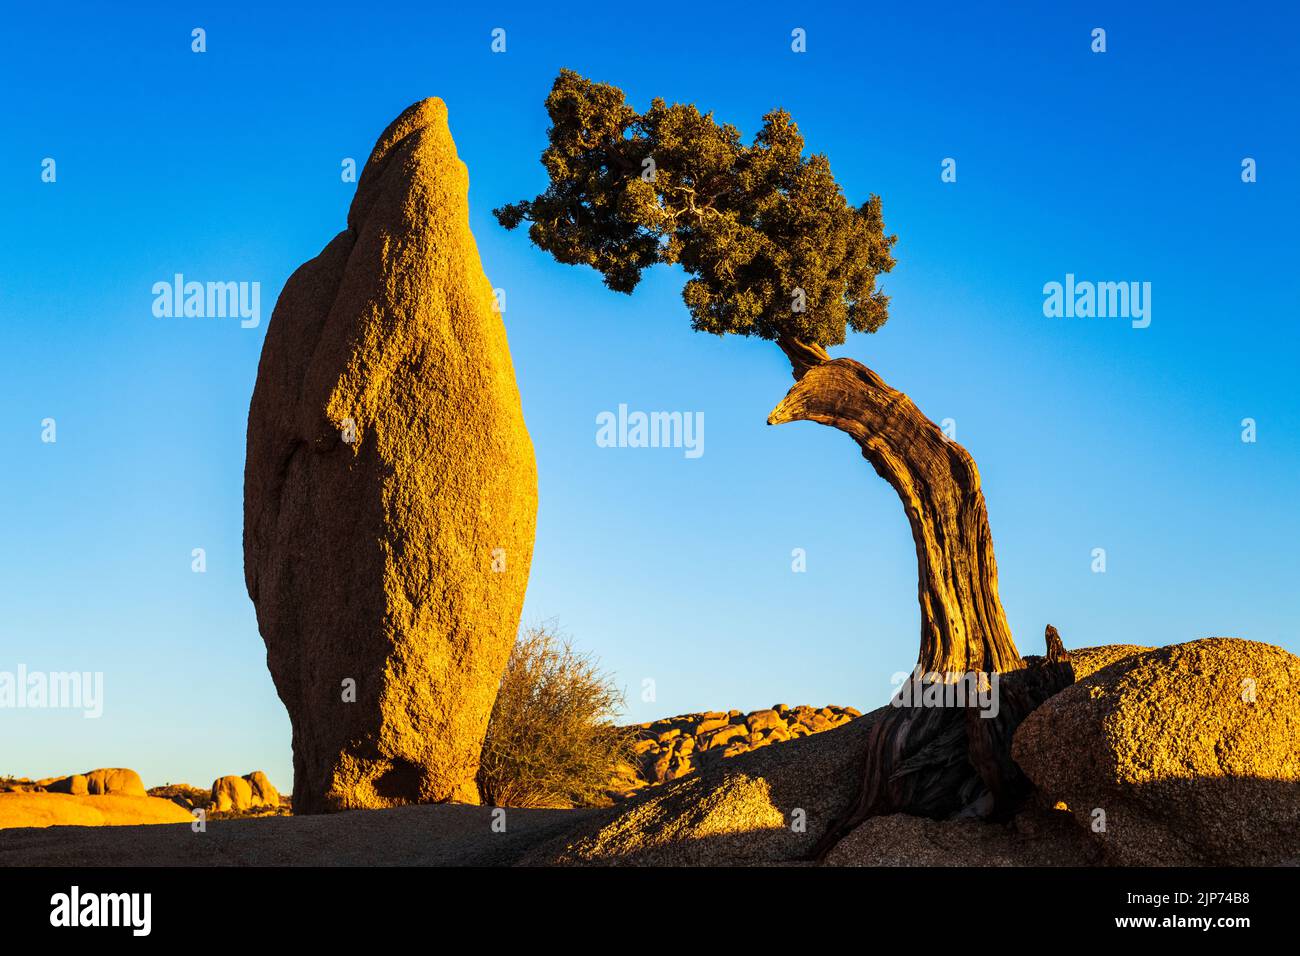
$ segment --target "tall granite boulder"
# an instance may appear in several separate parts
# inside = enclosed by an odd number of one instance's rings
[[[362,173],[344,230],[287,281],[268,326],[249,415],[245,480],[245,572],[275,684],[293,722],[296,813],[444,801],[479,802],[474,775],[498,683],[516,633],[531,560],[537,499],[535,466],[503,325],[468,225],[468,175],[450,135],[444,103],[430,98],[408,108],[381,135]]]

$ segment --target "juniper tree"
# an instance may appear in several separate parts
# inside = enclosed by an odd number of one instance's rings
[[[902,810],[937,817],[965,811],[996,817],[1010,814],[1029,786],[1009,756],[1010,735],[1030,709],[1074,678],[1066,653],[1049,625],[1047,658],[1022,658],[1015,647],[999,597],[992,540],[976,462],[907,398],[858,361],[829,358],[826,348],[844,343],[847,331],[874,333],[887,322],[889,301],[876,282],[895,265],[878,195],[850,205],[825,156],[806,153],[802,135],[786,110],[771,110],[748,145],[737,129],[690,104],[668,104],[660,98],[638,113],[619,89],[562,69],[545,103],[552,123],[541,161],[550,178],[544,193],[493,211],[507,230],[528,222],[530,240],[561,263],[592,266],[614,292],[632,293],[647,267],[676,263],[689,275],[681,293],[695,330],[774,340],[790,361],[796,383],[768,417],[769,424],[808,420],[844,430],[901,498],[917,548],[922,643],[913,684],[975,680],[997,689],[997,717],[971,707],[899,706],[873,727],[858,803],[824,834],[818,853],[867,816]]]

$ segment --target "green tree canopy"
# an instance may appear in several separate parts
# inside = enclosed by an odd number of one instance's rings
[[[794,339],[822,347],[843,343],[847,329],[873,333],[888,320],[888,297],[876,289],[876,276],[893,268],[891,249],[896,237],[885,234],[879,197],[873,195],[859,207],[849,206],[824,155],[803,156],[804,140],[789,114],[779,109],[767,114],[751,145],[743,144],[738,130],[687,104],[667,105],[657,98],[643,114],[632,109],[618,87],[595,83],[567,69],[560,72],[545,103],[552,123],[542,161],[551,179],[544,194],[493,211],[507,230],[529,220],[531,241],[565,264],[587,264],[600,272],[610,290],[632,293],[645,269],[657,263],[680,264],[690,276],[682,292],[696,331]]]

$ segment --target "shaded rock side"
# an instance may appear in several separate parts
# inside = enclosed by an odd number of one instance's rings
[[[841,815],[855,797],[863,769],[866,741],[872,726],[888,709],[883,707],[824,732],[760,748],[708,764],[697,773],[649,788],[613,807],[593,814],[570,833],[536,847],[520,861],[525,865],[753,865],[804,860],[831,822]]]
[[[274,808],[280,806],[281,802],[279,792],[270,781],[265,772],[258,770],[244,776],[245,780],[250,784],[251,794],[251,806],[255,808],[268,807]]]
[[[1136,865],[1268,865],[1300,862],[1300,658],[1272,645],[1227,638],[1210,638],[1122,657],[1045,702],[1016,730],[1012,755],[1048,802],[1062,802],[1103,849],[1109,862]]]
[[[525,865],[758,865],[805,863],[829,827],[843,816],[857,798],[872,728],[894,708],[886,706],[852,719],[852,711],[843,708],[841,725],[749,750],[723,759],[702,761],[698,771],[635,792],[629,799],[591,815],[567,835],[538,845],[520,861]],[[1097,862],[1102,854],[1069,814],[1030,805],[1005,825],[964,819],[937,821],[901,814],[870,818],[848,834],[825,861],[831,865],[920,865],[931,863],[977,865],[1085,865]],[[1083,674],[1141,656],[1147,649],[1129,645],[1112,645],[1070,652]],[[763,727],[772,721],[767,711],[746,715],[736,713],[688,716],[717,724],[695,729],[704,735],[742,723]],[[646,739],[665,747],[683,734],[670,725],[651,738],[648,731],[664,721],[646,726]],[[724,755],[730,741],[717,748]]]
[[[45,792],[80,796],[89,794],[87,778],[85,774],[75,773],[68,776],[41,781],[28,789],[34,792]]]
[[[430,98],[407,109],[380,137],[361,175],[345,229],[288,280],[269,322],[250,410],[245,477],[245,573],[276,686],[293,724],[295,811],[301,813],[454,800],[477,803],[476,769],[498,682],[516,633],[531,560],[536,514],[536,471],[504,330],[468,224],[468,172],[456,154],[442,101]]]
[[[1003,825],[969,818],[938,821],[902,813],[871,818],[851,832],[826,856],[826,866],[984,867],[1039,866],[1067,867],[1099,864],[1102,855],[1068,813],[1030,806]]]
[[[212,805],[211,788],[204,789],[184,783],[173,784],[169,783],[161,786],[150,788],[147,792],[148,796],[169,800],[187,810],[192,810],[196,808],[208,808]]]
[[[635,737],[633,762],[617,766],[608,794],[615,800],[629,799],[647,788],[677,780],[700,770],[713,767],[720,761],[777,743],[782,743],[841,727],[862,714],[851,707],[774,704],[771,708],[747,713],[738,710],[702,712],[669,717],[631,727]],[[1108,645],[1069,651],[1076,675],[1082,677],[1112,663],[1152,648],[1133,645]]]

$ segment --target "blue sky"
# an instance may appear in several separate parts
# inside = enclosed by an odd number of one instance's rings
[[[808,423],[769,428],[764,419],[792,383],[784,357],[771,342],[694,334],[679,296],[682,273],[659,267],[630,298],[606,291],[594,272],[562,266],[494,222],[490,209],[543,188],[544,96],[561,66],[622,87],[639,108],[655,96],[696,103],[751,135],[764,111],[784,105],[856,203],[880,193],[888,227],[898,235],[889,325],[832,351],[865,362],[937,420],[951,418],[982,471],[1008,618],[1022,653],[1041,653],[1043,625],[1055,623],[1069,646],[1176,642],[1228,634],[1300,649],[1296,256],[1297,160],[1295,14],[1267,4],[1218,12],[1195,4],[1007,4],[973,13],[945,3],[812,11],[760,1],[690,15],[559,15],[533,5],[482,5],[450,11],[314,4],[273,12],[200,5],[10,10],[0,37],[4,149],[0,151],[0,230],[5,542],[0,552],[0,669],[103,671],[104,715],[0,709],[0,773],[44,775],[117,765],[138,768],[149,785],[265,769],[283,790],[291,786],[290,723],[273,687],[242,574],[241,501],[246,416],[267,318],[286,277],[341,229],[354,186],[340,180],[342,159],[363,161],[380,130],[411,101],[440,95],[471,179],[471,220],[489,278],[508,292],[506,323],[540,475],[538,535],[524,621],[554,620],[619,679],[633,721],[697,710],[805,703],[877,706],[916,657],[919,618],[913,545],[899,502],[843,434]],[[179,272],[194,279],[261,282],[263,323],[153,317],[151,286]],[[618,407],[704,412],[706,452],[597,448],[595,416]],[[1043,316],[1043,283],[1078,279],[1151,282],[1152,323]],[[207,30],[207,53],[191,53],[192,28]],[[807,573],[791,573],[791,549],[806,549]],[[1107,52],[1090,52],[1092,28],[1107,30]],[[1257,160],[1258,182],[1242,183],[1242,158]],[[793,28],[807,30],[807,53],[790,51]],[[206,549],[207,573],[190,571],[194,547]],[[489,50],[494,27],[506,29],[506,53]],[[957,182],[940,182],[946,157],[957,160]],[[1107,572],[1093,573],[1093,548],[1106,549]],[[57,442],[41,441],[43,419],[55,418]],[[41,182],[44,158],[56,159],[56,182]],[[1257,442],[1241,441],[1246,417],[1257,420]]]

